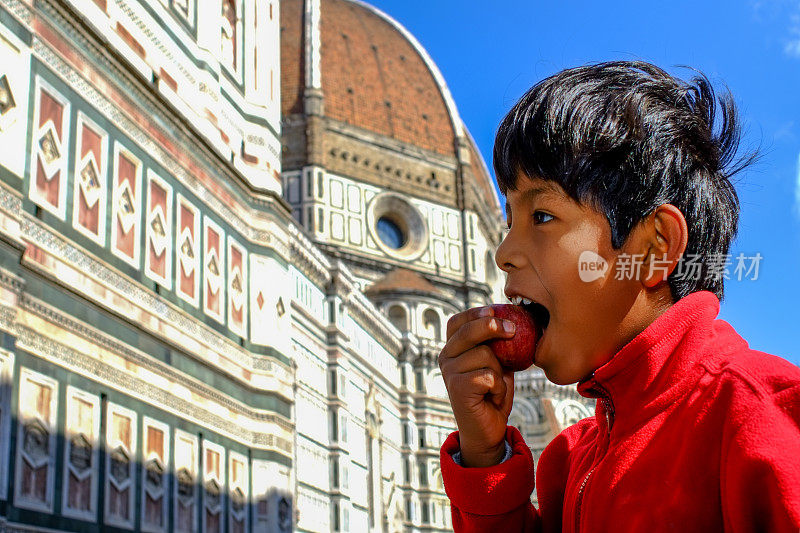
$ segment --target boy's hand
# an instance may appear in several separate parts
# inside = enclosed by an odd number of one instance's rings
[[[493,338],[513,338],[514,324],[494,317],[491,307],[469,309],[450,318],[447,325],[447,341],[439,356],[438,361],[458,427],[463,466],[472,467],[493,466],[500,463],[505,453],[505,435],[508,418],[512,407],[514,391],[513,371],[503,371],[499,362],[489,347],[481,343]]]

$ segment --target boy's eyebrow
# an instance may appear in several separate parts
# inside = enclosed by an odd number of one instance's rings
[[[548,184],[544,185],[537,185],[525,190],[522,194],[521,201],[530,201],[538,196],[547,195],[552,195],[557,194],[556,188],[551,185]],[[506,218],[511,214],[511,209],[510,204],[506,199],[505,207]]]
[[[557,190],[554,186],[549,184],[539,185],[530,188],[526,190],[522,193],[522,198],[527,201],[532,199],[539,195],[556,194]]]

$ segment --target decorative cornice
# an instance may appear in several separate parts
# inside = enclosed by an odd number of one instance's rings
[[[328,131],[368,145],[372,148],[384,149],[396,156],[408,158],[417,163],[424,163],[436,166],[449,171],[455,171],[457,167],[457,162],[454,156],[441,154],[383,135],[371,131],[364,128],[336,120],[325,116],[324,123]]]
[[[248,445],[263,448],[270,448],[288,457],[292,457],[292,445],[290,441],[272,434],[248,430],[237,424],[231,424],[230,419],[200,408],[193,402],[176,396],[143,379],[131,374],[122,372],[117,368],[79,352],[71,347],[45,337],[41,333],[14,321],[14,309],[0,305],[0,327],[16,336],[17,347],[53,361],[64,367],[113,387],[124,393],[206,426],[221,434],[226,435]],[[244,415],[252,415],[253,420],[273,423],[289,433],[294,429],[292,424],[283,418],[276,415],[263,415],[251,410],[249,414],[239,405],[228,405]]]
[[[32,22],[33,16],[32,12],[29,6],[18,0],[2,0],[2,2],[20,22],[21,22],[28,26]]]
[[[276,414],[254,409],[243,403],[232,399],[204,383],[175,370],[172,366],[163,363],[144,353],[118,341],[116,338],[86,324],[75,320],[70,316],[27,294],[23,294],[20,303],[20,307],[68,331],[76,334],[106,349],[119,355],[143,368],[180,383],[200,395],[212,399],[232,411],[245,416],[254,420],[273,423],[290,432],[295,425],[289,419]],[[242,387],[257,391],[252,386],[242,383]],[[288,401],[294,401],[290,397]]]
[[[25,290],[25,279],[10,271],[0,267],[0,286],[4,287],[19,295]]]
[[[186,333],[245,369],[258,371],[281,372],[287,377],[290,373],[290,368],[276,360],[250,352],[184,312],[168,301],[111,268],[107,265],[30,218],[29,214],[24,214],[21,222],[22,232],[25,239],[81,272],[85,273],[105,285],[154,316],[168,323],[179,331]]]
[[[299,228],[295,224],[288,227],[290,238],[289,245],[291,257],[293,264],[298,267],[304,274],[321,287],[325,287],[330,282],[331,276],[331,263],[325,256]]]
[[[22,199],[20,194],[18,191],[11,189],[4,183],[0,181],[0,208],[8,214],[18,219],[20,213],[22,212]]]

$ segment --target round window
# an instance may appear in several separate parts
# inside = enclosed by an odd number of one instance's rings
[[[385,216],[381,216],[378,220],[376,224],[377,233],[382,242],[393,249],[399,249],[403,247],[407,239],[400,227],[391,219]]]
[[[390,256],[407,261],[413,260],[420,256],[427,246],[427,225],[421,213],[405,198],[394,193],[385,192],[378,195],[371,200],[367,208],[367,218],[368,228],[377,247]]]

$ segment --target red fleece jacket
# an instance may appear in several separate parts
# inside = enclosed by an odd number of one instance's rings
[[[458,431],[449,436],[440,451],[444,485],[450,500],[455,532],[619,532],[678,531],[682,533],[723,531],[742,532],[762,531],[799,533],[800,529],[800,369],[783,359],[751,349],[726,321],[716,320],[720,304],[713,292],[692,293],[675,304],[577,387],[580,395],[597,398],[596,415],[567,428],[550,443],[540,457],[536,479],[539,510],[530,503],[534,482],[532,454],[516,428],[508,426],[506,436],[514,451],[510,459],[494,467],[466,468],[457,465],[450,455],[459,450]]]

